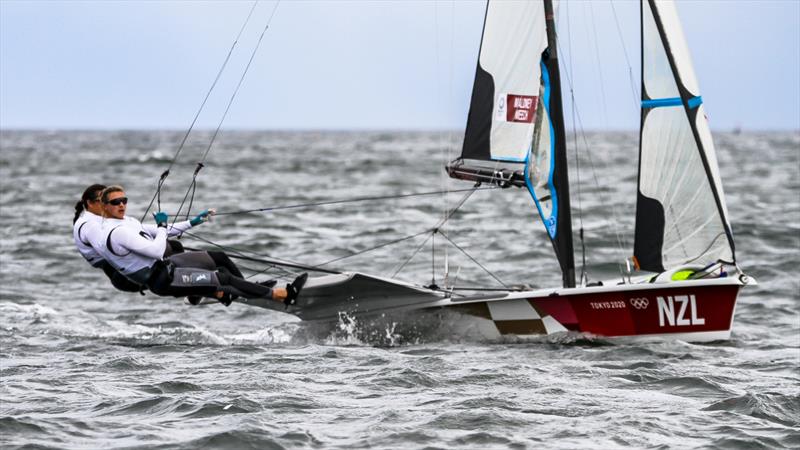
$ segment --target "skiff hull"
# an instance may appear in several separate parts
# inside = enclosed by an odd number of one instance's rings
[[[743,284],[740,280],[724,278],[710,281],[689,281],[660,284],[644,284],[555,290],[548,294],[524,295],[513,294],[514,298],[494,299],[453,306],[464,313],[491,321],[499,335],[513,335],[520,336],[575,332],[604,337],[648,337],[656,339],[676,339],[695,342],[725,340],[730,337],[738,292]]]
[[[744,275],[721,278],[657,283],[639,283],[573,288],[544,289],[464,298],[450,297],[441,292],[393,280],[357,273],[310,278],[296,305],[286,308],[275,301],[239,300],[243,303],[293,314],[307,321],[325,321],[338,320],[344,314],[350,317],[366,317],[418,310],[436,311],[444,309],[475,317],[483,323],[482,329],[489,336],[532,336],[574,332],[595,336],[675,339],[698,342],[729,339],[738,293],[742,286],[756,282]]]

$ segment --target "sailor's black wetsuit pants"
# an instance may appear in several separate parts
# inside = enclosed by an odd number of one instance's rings
[[[245,280],[241,272],[225,253],[212,251],[193,251],[171,255],[165,259],[154,264],[148,283],[149,290],[158,295],[180,297],[194,295],[214,297],[216,292],[221,291],[229,294],[247,298],[272,298],[272,292],[270,288]]]

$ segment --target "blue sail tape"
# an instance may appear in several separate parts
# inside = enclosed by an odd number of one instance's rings
[[[553,175],[555,167],[555,139],[556,135],[550,117],[549,109],[550,89],[550,84],[549,73],[543,61],[540,61],[542,72],[542,80],[544,84],[543,104],[548,118],[548,123],[550,128],[551,144],[550,164],[548,178],[548,184],[552,205],[550,217],[545,217],[541,206],[530,180],[530,160],[531,150],[526,157],[525,178],[526,186],[535,203],[540,216],[550,238],[555,239],[557,232],[557,227],[558,199],[555,188],[553,184]]]
[[[665,98],[646,100],[642,100],[641,105],[642,108],[651,108],[673,106],[681,106],[682,102],[680,97],[673,97],[671,98]]]
[[[682,99],[679,97],[673,97],[671,98],[663,98],[646,100],[642,100],[641,105],[642,108],[651,108],[675,106],[682,106]],[[687,105],[692,109],[696,108],[703,103],[701,95],[687,99]]]
[[[697,97],[690,98],[687,102],[689,108],[694,109],[698,107],[703,103],[702,98],[701,96],[695,96]]]

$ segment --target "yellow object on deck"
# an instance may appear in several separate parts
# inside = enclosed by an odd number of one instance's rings
[[[681,270],[683,271],[678,271],[673,274],[671,278],[674,281],[681,281],[686,280],[694,274],[696,272],[693,270]]]

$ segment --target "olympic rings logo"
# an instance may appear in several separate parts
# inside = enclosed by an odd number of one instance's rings
[[[639,309],[645,309],[647,308],[649,304],[649,300],[646,298],[634,298],[629,300],[630,303],[634,308]]]

